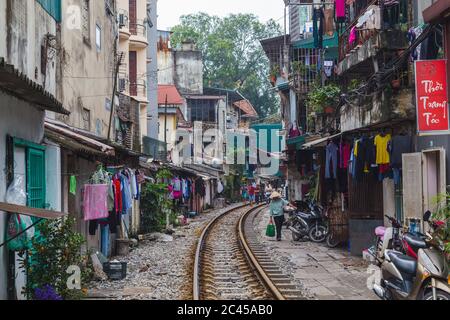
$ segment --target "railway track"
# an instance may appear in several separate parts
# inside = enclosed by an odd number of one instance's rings
[[[193,300],[272,300],[303,299],[301,293],[291,281],[271,259],[262,245],[258,242],[256,233],[253,226],[253,221],[265,207],[264,205],[251,208],[247,206],[234,207],[212,220],[204,230],[198,242],[194,264],[193,287]]]

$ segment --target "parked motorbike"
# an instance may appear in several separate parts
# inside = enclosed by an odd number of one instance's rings
[[[302,207],[298,202],[296,205],[298,209],[293,211],[289,212],[290,217],[287,224],[292,233],[292,237],[294,241],[298,241],[302,239],[310,239],[311,241],[319,243],[325,241],[328,233],[328,229],[323,212],[324,211],[322,207],[311,201],[312,202],[305,202]]]
[[[381,265],[381,278],[380,282],[374,285],[374,291],[380,298],[390,300],[450,300],[450,284],[448,263],[445,256],[443,245],[438,242],[433,236],[427,233],[426,248],[418,248],[417,260],[405,254],[391,249],[387,249],[384,254],[385,258]],[[424,221],[429,221],[429,216],[424,215]]]
[[[386,215],[385,217],[389,220],[392,226],[387,228],[383,226],[380,226],[375,229],[375,234],[377,238],[376,244],[375,249],[376,247],[375,257],[377,265],[381,266],[385,258],[385,253],[387,249],[393,249],[397,251],[400,251],[402,247],[401,234],[400,236],[402,226],[400,222],[393,217]]]

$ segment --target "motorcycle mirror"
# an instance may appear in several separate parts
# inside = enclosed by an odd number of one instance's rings
[[[426,222],[430,221],[431,213],[429,210],[425,212],[423,217],[423,221]]]

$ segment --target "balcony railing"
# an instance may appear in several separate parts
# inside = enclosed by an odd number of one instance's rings
[[[143,151],[145,155],[151,156],[154,160],[161,161],[167,161],[167,155],[166,144],[162,141],[148,137],[149,136],[144,136],[143,139]]]
[[[147,91],[146,93],[147,87],[146,80],[140,79],[142,80],[138,80],[135,82],[130,81],[129,84],[129,91],[131,96],[135,96],[146,97],[147,95]]]
[[[135,36],[144,37],[142,38],[147,38],[147,29],[145,24],[143,20],[139,20],[135,22],[130,22],[129,27],[130,33]]]
[[[361,0],[353,3],[354,7],[353,14],[350,18],[351,20],[349,24],[345,30],[340,34],[339,39],[339,61],[342,61],[351,51],[365,43],[369,39],[378,33],[382,23],[383,23],[383,14],[380,10],[373,15],[380,15],[374,20],[379,21],[380,25],[378,26],[374,25],[369,28],[358,29],[356,26],[360,18],[366,13],[367,9],[371,6],[378,6],[380,1],[378,0]]]

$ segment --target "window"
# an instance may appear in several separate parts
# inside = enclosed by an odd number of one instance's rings
[[[90,110],[85,108],[83,108],[82,115],[83,125],[83,129],[89,131],[90,131]]]
[[[20,174],[25,173],[25,183],[24,188],[26,189],[27,197],[27,206],[35,208],[46,208],[46,187],[45,180],[46,182],[45,159],[45,147],[20,139],[14,138],[14,161],[17,162],[17,168],[15,168],[15,173]]]
[[[96,47],[98,52],[102,51],[101,50],[101,28],[97,23],[96,28]]]
[[[83,40],[86,44],[90,45],[90,0],[82,0],[82,34]]]
[[[194,122],[195,121],[200,121],[216,123],[216,100],[188,100],[188,116],[190,113],[190,121]]]

